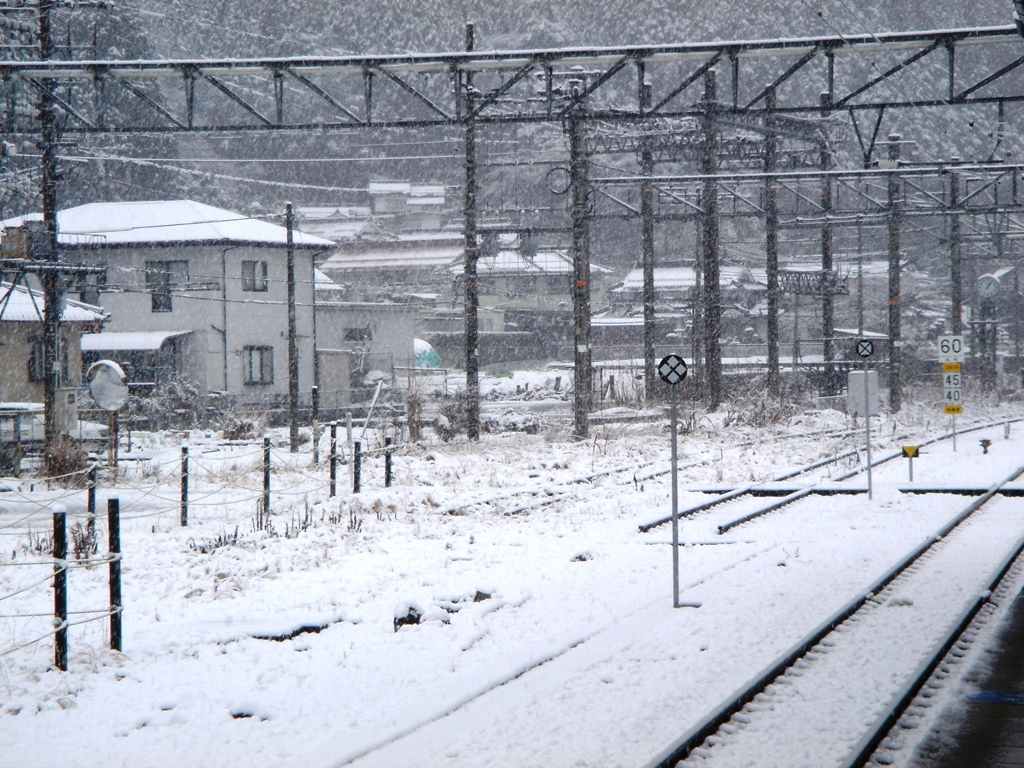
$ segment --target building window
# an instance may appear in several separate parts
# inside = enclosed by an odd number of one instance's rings
[[[40,382],[46,380],[45,349],[43,336],[34,336],[28,339],[28,380],[32,382]],[[63,385],[70,380],[69,376],[70,364],[68,347],[66,339],[62,336],[58,351],[60,363],[58,385]]]
[[[242,263],[242,290],[245,292],[266,292],[268,289],[268,266],[266,261],[256,261],[244,260]]]
[[[173,312],[172,295],[173,291],[185,289],[188,283],[188,262],[184,260],[173,261],[146,261],[146,288],[151,294],[151,312]]]
[[[343,332],[343,340],[347,342],[366,342],[372,340],[372,334],[368,325],[367,327],[353,328],[345,328]]]
[[[77,291],[79,295],[80,300],[86,303],[97,305],[100,303],[100,293],[107,287],[107,274],[105,264],[102,272],[87,274],[80,274],[72,278],[69,287],[69,291]]]
[[[29,339],[28,376],[29,381],[36,382],[45,380],[45,360],[43,340],[41,337],[33,337]]]
[[[248,385],[267,385],[273,383],[273,348],[268,346],[245,346],[243,350],[243,369],[244,383]]]

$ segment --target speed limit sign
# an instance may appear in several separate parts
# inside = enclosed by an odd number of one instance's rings
[[[939,363],[963,363],[964,359],[964,337],[961,335],[942,335],[938,339]]]

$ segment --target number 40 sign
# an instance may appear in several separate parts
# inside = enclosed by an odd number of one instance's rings
[[[938,338],[939,361],[943,368],[943,390],[944,410],[946,414],[954,416],[963,412],[961,396],[962,377],[961,368],[964,358],[964,352],[963,335],[945,335]]]

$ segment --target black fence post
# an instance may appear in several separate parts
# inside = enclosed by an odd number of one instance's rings
[[[330,481],[329,496],[333,498],[336,494],[337,446],[337,421],[332,421],[330,427],[330,455],[329,459],[330,475]]]
[[[385,487],[391,487],[392,481],[392,451],[391,447],[393,442],[392,437],[388,436],[385,439]]]
[[[181,451],[181,479],[180,502],[181,506],[180,515],[180,522],[182,527],[188,526],[188,497],[189,475],[189,459],[188,455],[189,451],[187,446],[182,446]]]
[[[90,542],[95,542],[95,526],[96,504],[97,482],[98,471],[95,463],[89,471],[88,480],[87,509],[88,516],[87,523],[87,536]]]
[[[313,466],[319,465],[319,387],[315,385],[311,389],[312,431],[313,453]]]
[[[270,468],[271,464],[270,441],[270,437],[265,437],[263,445],[263,512],[265,520],[269,519],[270,511]]]
[[[361,447],[361,441],[358,440],[353,443],[353,493],[359,493],[361,489],[361,462],[362,458]]]
[[[67,557],[66,512],[63,505],[54,505],[53,524],[54,611],[56,627],[54,649],[54,665],[61,671],[67,671],[68,648],[67,617]]]
[[[107,500],[108,526],[108,554],[109,560],[108,573],[110,605],[110,649],[117,651],[122,651],[122,607],[121,584],[121,554],[119,520],[120,504],[118,498],[112,498]]]

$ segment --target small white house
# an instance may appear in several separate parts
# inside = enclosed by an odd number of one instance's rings
[[[74,286],[84,300],[101,306],[111,316],[102,333],[84,337],[83,348],[96,355],[131,362],[133,385],[158,385],[162,377],[177,375],[189,379],[202,392],[221,391],[241,407],[285,403],[288,391],[288,308],[286,230],[283,226],[189,200],[89,204],[58,212],[58,244],[63,261],[103,267],[106,271]],[[331,240],[293,232],[299,387],[302,402],[308,402],[314,379],[314,259],[334,246]],[[23,218],[3,222],[8,229],[23,225]]]

